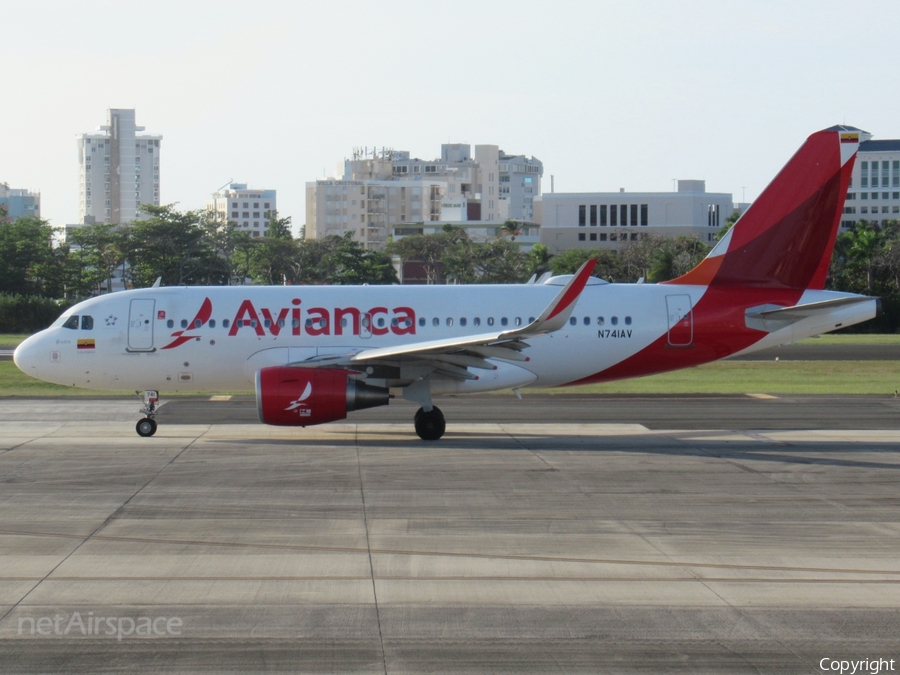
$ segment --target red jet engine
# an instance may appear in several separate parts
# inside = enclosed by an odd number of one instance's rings
[[[303,427],[325,423],[346,418],[347,412],[389,404],[389,389],[369,385],[351,378],[349,372],[343,370],[276,366],[261,369],[256,375],[256,394],[258,413],[261,422],[271,425]]]

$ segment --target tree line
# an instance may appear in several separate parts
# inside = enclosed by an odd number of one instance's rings
[[[616,251],[605,249],[571,249],[552,256],[546,246],[537,243],[527,253],[514,241],[519,232],[514,222],[507,223],[493,240],[477,243],[461,228],[449,225],[435,235],[411,235],[389,243],[383,253],[367,250],[349,235],[310,240],[292,236],[290,219],[269,212],[266,235],[257,237],[208,211],[178,211],[174,206],[143,206],[146,217],[124,226],[97,224],[76,228],[62,245],[54,240],[59,233],[38,217],[0,223],[0,331],[10,322],[2,307],[16,307],[16,326],[28,320],[22,299],[12,302],[12,297],[33,296],[41,299],[38,323],[54,311],[46,299],[68,303],[111,290],[114,278],[121,277],[130,287],[148,287],[161,277],[163,285],[318,284],[390,284],[399,282],[392,258],[418,263],[429,283],[521,283],[536,275],[573,273],[588,257],[599,260],[593,275],[615,282],[662,282],[686,273],[708,254],[710,246],[695,237],[665,238],[648,234]],[[894,332],[900,327],[900,220],[882,226],[861,220],[853,229],[839,234],[827,283],[830,289],[881,296],[885,315],[862,328]],[[733,216],[719,236],[735,221]]]
[[[249,232],[235,229],[234,224],[205,211],[179,211],[172,206],[143,206],[149,217],[121,226],[105,224],[84,225],[71,231],[63,244],[55,240],[60,233],[40,218],[24,218],[0,225],[0,293],[75,300],[110,291],[116,276],[135,289],[152,285],[158,277],[163,285],[233,285],[251,282],[257,284],[322,284],[397,283],[397,277],[389,256],[366,250],[350,237],[331,237],[313,241],[293,238],[289,218],[280,218],[276,212],[268,213],[267,235],[255,237]]]

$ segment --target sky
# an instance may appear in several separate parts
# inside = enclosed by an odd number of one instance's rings
[[[156,0],[151,2],[0,0],[0,63],[5,78],[0,113],[0,182],[41,192],[42,216],[58,227],[78,220],[76,136],[105,124],[108,108],[135,108],[137,121],[150,134],[161,134],[161,201],[183,210],[203,208],[212,192],[230,181],[276,190],[280,216],[291,216],[296,230],[305,222],[305,183],[328,175],[359,146],[406,150],[423,159],[439,157],[441,143],[495,144],[508,153],[532,155],[544,162],[543,192],[549,192],[552,174],[557,192],[604,191],[671,191],[676,178],[706,180],[707,191],[733,193],[735,201],[752,201],[812,132],[836,124],[852,124],[882,138],[900,138],[900,89],[897,85],[899,3],[888,0],[779,0],[581,0],[458,0],[444,3],[396,0],[327,2]]]

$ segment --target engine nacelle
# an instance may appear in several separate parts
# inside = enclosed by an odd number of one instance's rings
[[[274,366],[260,369],[256,375],[256,395],[259,420],[265,424],[284,426],[309,426],[344,419],[348,412],[388,404],[390,394],[386,388],[375,387],[350,378],[350,374],[345,370]]]

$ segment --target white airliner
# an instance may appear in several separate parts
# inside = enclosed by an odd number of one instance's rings
[[[865,321],[877,315],[876,298],[823,290],[858,144],[858,133],[839,126],[813,134],[713,251],[690,273],[663,284],[612,284],[591,277],[593,260],[572,275],[521,285],[201,287],[155,287],[96,297],[75,305],[48,328],[26,339],[15,351],[15,364],[35,378],[74,387],[143,392],[144,404],[136,429],[142,437],[155,434],[159,392],[233,391],[255,386],[260,421],[268,424],[304,426],[344,419],[349,411],[388,404],[392,392],[419,404],[414,429],[423,440],[436,440],[444,434],[445,421],[432,395],[592,383],[664,372],[770,347]]]

